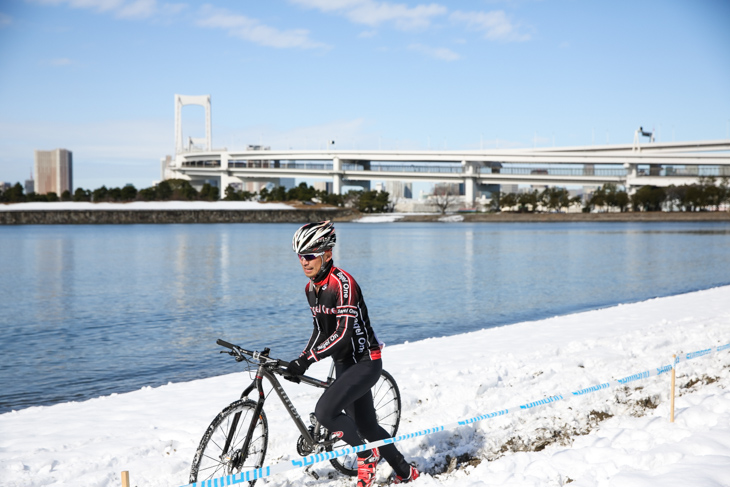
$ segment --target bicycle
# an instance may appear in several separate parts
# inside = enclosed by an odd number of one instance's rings
[[[256,469],[262,467],[268,444],[268,423],[263,408],[267,397],[263,387],[263,378],[267,379],[292,419],[300,434],[297,444],[297,453],[302,456],[334,450],[347,445],[341,438],[332,436],[330,432],[320,424],[312,412],[309,416],[311,425],[307,427],[282,387],[275,375],[284,375],[289,362],[269,357],[270,349],[266,348],[261,352],[247,350],[218,338],[216,343],[231,350],[219,352],[229,354],[239,362],[246,361],[250,368],[256,367],[256,373],[252,383],[242,393],[240,399],[227,406],[212,421],[201,440],[193,460],[190,473],[190,483],[206,480]],[[378,381],[372,389],[373,399],[379,424],[393,437],[397,433],[401,412],[401,400],[399,390],[394,378],[384,369]],[[351,454],[330,459],[332,466],[341,473],[351,476],[357,476],[357,454]],[[334,380],[334,361],[325,381],[306,376],[289,379],[325,390]],[[247,397],[255,388],[258,392],[258,400],[252,400]],[[245,484],[251,487],[255,484],[256,479]]]

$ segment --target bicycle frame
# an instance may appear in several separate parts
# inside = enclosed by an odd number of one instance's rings
[[[309,422],[302,418],[283,387],[278,376],[321,389],[328,389],[335,381],[336,364],[332,362],[328,377],[324,380],[306,376],[288,377],[289,362],[269,357],[269,347],[260,352],[247,350],[218,338],[217,344],[230,350],[221,352],[233,356],[237,362],[247,362],[249,373],[256,372],[241,394],[241,398],[223,409],[212,422],[201,440],[192,464],[190,476],[191,482],[197,482],[200,469],[207,471],[208,479],[214,478],[209,474],[222,472],[233,473],[248,469],[260,467],[266,454],[269,432],[264,405],[273,388],[300,433],[296,447],[297,452],[304,457],[329,451],[345,444],[340,435],[334,435],[318,421],[314,414],[309,415]],[[401,405],[399,392],[394,380],[386,371],[381,371],[377,389],[373,385],[372,392],[382,406],[376,406],[376,419],[379,410],[383,415],[383,427],[393,436],[397,432]],[[358,472],[353,466],[354,455],[349,454],[329,459],[335,469],[346,475],[353,476]],[[268,380],[272,389],[265,390],[264,379]],[[253,397],[256,390],[258,398]]]
[[[265,363],[259,363],[255,378],[252,382],[242,393],[241,399],[245,399],[255,388],[258,392],[259,396],[242,450],[247,452],[253,431],[256,425],[256,420],[263,409],[266,398],[263,386],[263,377],[268,380],[306,442],[313,451],[320,452],[328,446],[328,442],[321,442],[312,437],[309,430],[302,419],[277,378]],[[324,389],[328,388],[333,379],[334,364],[333,362],[327,382],[307,376],[298,377],[299,381],[312,386]],[[240,412],[235,417],[223,451],[228,451],[232,437],[240,417]],[[317,419],[314,425],[314,431],[318,430],[319,423]],[[333,445],[336,440],[330,441]]]

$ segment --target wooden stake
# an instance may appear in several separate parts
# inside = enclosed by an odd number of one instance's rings
[[[122,471],[121,474],[122,483],[122,487],[130,487],[129,476],[129,472],[127,471]]]
[[[671,375],[671,384],[670,407],[670,422],[674,422],[675,398],[675,379],[676,357],[676,353],[673,357],[673,361]]]

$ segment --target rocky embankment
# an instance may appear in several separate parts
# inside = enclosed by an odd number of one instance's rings
[[[207,209],[193,208],[145,209],[103,208],[63,209],[45,210],[36,208],[10,211],[0,211],[0,225],[45,224],[128,224],[205,223],[301,223],[326,220],[341,221],[353,221],[365,216],[377,216],[371,214],[365,215],[355,210],[317,205],[316,207],[304,206],[284,209],[278,208],[235,209],[229,208]],[[708,212],[636,212],[614,213],[523,213],[505,212],[495,213],[419,214],[381,214],[402,222],[453,222],[457,221],[472,222],[516,223],[549,222],[661,222],[704,221],[730,221],[730,212],[726,211]]]
[[[159,209],[151,210],[55,210],[49,211],[37,210],[0,212],[0,224],[12,225],[31,224],[141,224],[194,223],[304,223],[312,221],[332,220],[339,221],[352,219],[357,214],[351,209],[319,208],[317,209],[299,209],[283,210],[279,209],[243,210],[178,209],[164,210]]]

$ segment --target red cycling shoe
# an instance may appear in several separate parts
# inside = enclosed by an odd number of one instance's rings
[[[418,478],[420,474],[417,469],[413,466],[410,466],[410,470],[409,474],[407,478],[404,478],[398,475],[394,478],[393,484],[409,483],[410,482]]]
[[[373,448],[368,458],[362,458],[358,457],[358,476],[357,487],[372,487],[375,481],[376,466],[380,459],[379,449]]]

